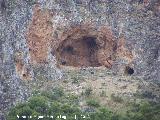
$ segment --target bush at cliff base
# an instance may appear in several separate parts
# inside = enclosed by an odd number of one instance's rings
[[[91,108],[93,107],[95,111],[89,112],[91,111],[85,111],[85,112],[81,110],[80,109],[78,105],[78,97],[71,95],[65,95],[62,89],[54,89],[53,91],[49,92],[43,92],[36,94],[33,95],[27,102],[20,104],[16,105],[15,107],[10,110],[7,116],[7,120],[58,120],[64,120],[66,117],[66,120],[76,120],[74,119],[81,120],[159,120],[160,118],[160,105],[154,104],[145,103],[139,104],[132,104],[131,108],[124,114],[123,115],[119,114],[117,114],[107,108],[102,108],[98,103],[98,106],[94,106],[90,106]]]

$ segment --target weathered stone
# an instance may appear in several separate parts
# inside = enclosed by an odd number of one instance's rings
[[[127,66],[128,67],[132,68],[135,76],[140,76],[146,80],[157,82],[160,82],[160,26],[160,22],[159,18],[160,12],[160,5],[159,0],[111,0],[38,0],[35,3],[30,0],[4,0],[0,0],[0,70],[0,119],[4,119],[4,115],[9,108],[19,102],[25,101],[30,95],[30,88],[25,84],[23,80],[41,80],[39,79],[54,80],[59,79],[64,75],[60,68],[66,66],[72,66],[87,69],[86,67],[90,67],[105,66],[111,69],[113,73],[121,74],[125,72]],[[109,73],[103,74],[102,72],[102,77]]]

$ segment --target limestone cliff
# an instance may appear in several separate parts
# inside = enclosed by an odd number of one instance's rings
[[[38,80],[39,73],[47,80],[56,80],[61,78],[63,74],[60,67],[69,66],[81,68],[82,67],[97,67],[104,66],[107,68],[112,70],[115,74],[131,73],[136,76],[141,76],[144,80],[151,81],[158,83],[160,82],[160,4],[159,0],[0,0],[0,119],[4,120],[3,116],[8,109],[16,103],[25,101],[30,95],[30,89],[22,81],[27,81]]]

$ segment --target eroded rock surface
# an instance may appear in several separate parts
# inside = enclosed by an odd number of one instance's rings
[[[36,5],[33,11],[34,11],[32,21],[30,25],[29,24],[29,28],[27,36],[27,42],[29,49],[29,51],[31,59],[31,63],[45,63],[47,61],[49,48],[50,48],[50,45],[52,38],[53,29],[52,24],[52,20],[51,22],[52,17],[51,12],[48,10],[42,10]]]
[[[57,64],[62,65],[79,67],[83,66],[85,67],[90,66],[94,67],[101,66],[105,66],[109,68],[111,68],[114,61],[118,58],[127,59],[126,65],[132,62],[133,57],[132,53],[126,48],[125,44],[125,40],[126,39],[122,38],[116,40],[116,37],[114,36],[110,26],[103,24],[99,26],[95,26],[91,21],[88,21],[88,23],[82,22],[77,25],[68,26],[65,24],[70,21],[66,19],[68,18],[63,18],[63,19],[67,21],[61,25],[62,29],[59,29],[59,26],[54,26],[54,22],[51,18],[57,17],[57,16],[47,9],[43,10],[42,11],[38,5],[36,5],[34,11],[33,18],[29,27],[27,38],[27,41],[29,48],[31,59],[31,63],[40,63],[45,64],[43,63],[48,63],[49,59],[48,58],[49,52],[51,52],[51,54],[57,58]]]
[[[120,74],[132,69],[135,76],[140,76],[145,80],[157,82],[160,82],[160,4],[159,0],[111,0],[64,0],[26,0],[28,1],[20,0],[0,0],[0,81],[0,119],[4,119],[4,113],[12,106],[19,102],[25,101],[30,95],[30,88],[25,85],[24,81],[29,80],[39,80],[42,78],[48,80],[55,80],[61,78],[63,72],[59,69],[64,66],[85,67],[93,67],[104,66],[110,69],[115,73]]]

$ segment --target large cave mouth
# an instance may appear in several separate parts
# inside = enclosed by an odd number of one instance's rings
[[[68,66],[81,67],[81,66],[88,67],[98,67],[102,65],[98,62],[97,54],[99,45],[98,47],[98,45],[96,41],[96,37],[85,36],[80,38],[75,40],[76,39],[68,39],[63,41],[59,46],[56,51],[57,55],[57,57],[56,55],[59,64],[64,66]]]

